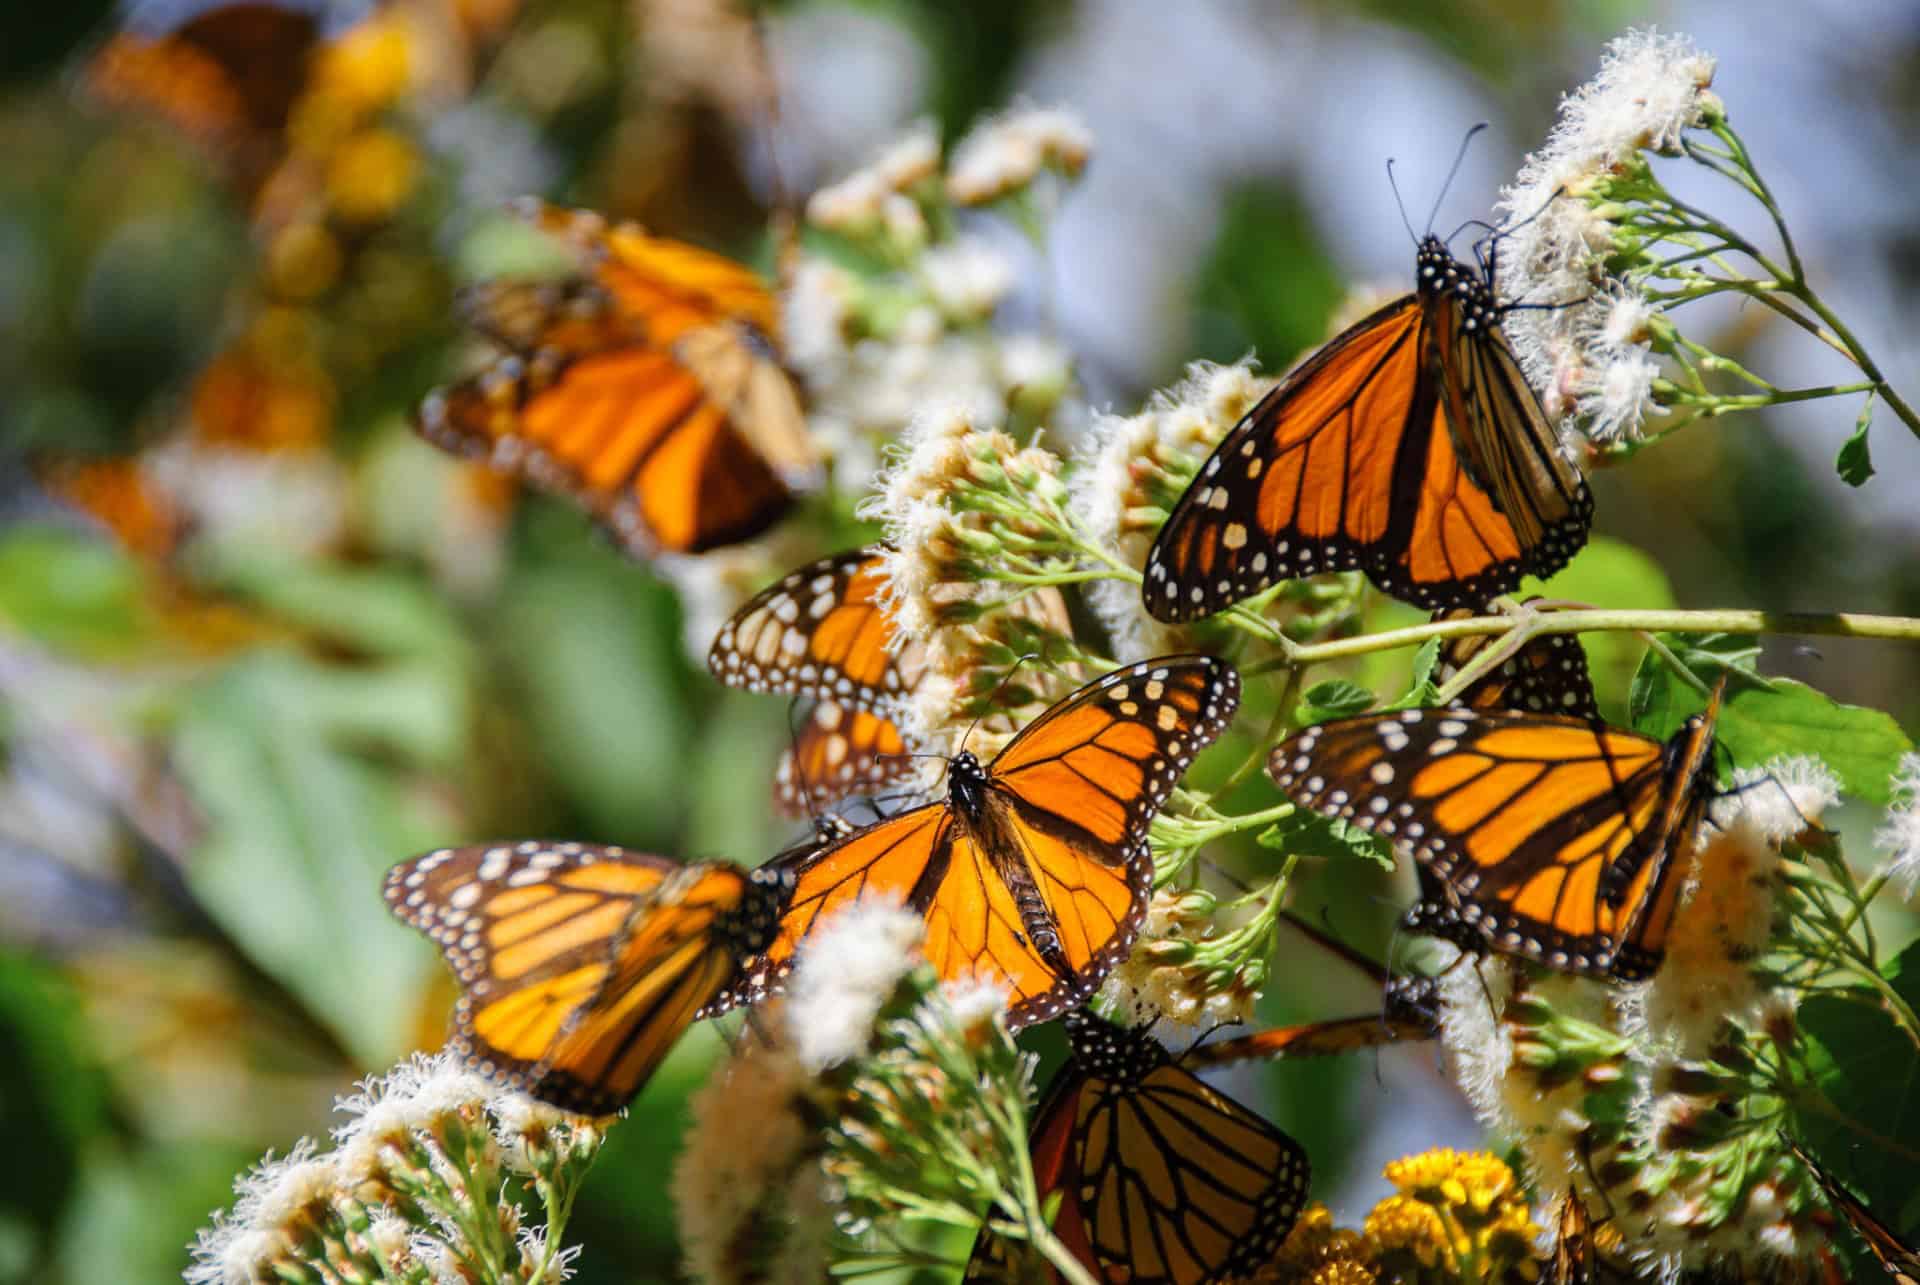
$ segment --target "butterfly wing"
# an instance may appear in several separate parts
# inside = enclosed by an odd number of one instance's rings
[[[965,754],[954,761],[950,798],[888,818],[823,849],[798,852],[788,859],[797,886],[777,938],[750,970],[743,999],[751,1001],[780,984],[804,938],[824,916],[864,898],[905,904],[926,917],[925,957],[945,980],[975,979],[997,985],[1009,993],[1008,1023],[1017,1029],[1082,1003],[1128,951],[1145,913],[1153,873],[1146,841],[1147,824],[1193,756],[1225,727],[1238,701],[1238,678],[1231,666],[1209,657],[1185,656],[1152,659],[1098,679],[1052,707],[1012,740],[987,770]]]
[[[1859,1199],[1849,1192],[1836,1176],[1794,1140],[1783,1133],[1779,1135],[1821,1187],[1830,1207],[1842,1217],[1867,1246],[1886,1273],[1899,1285],[1920,1285],[1920,1251],[1906,1243]]]
[[[1432,427],[1438,399],[1421,378],[1422,308],[1413,294],[1379,310],[1335,338],[1270,392],[1228,433],[1174,508],[1149,553],[1143,590],[1147,611],[1159,620],[1181,621],[1212,614],[1281,580],[1365,567],[1393,529],[1397,455],[1409,448],[1402,440],[1411,433],[1423,440]]]
[[[389,874],[384,895],[397,916],[427,934],[440,948],[462,989],[451,1044],[498,1081],[568,1110],[606,1115],[630,1101],[703,1004],[729,981],[742,958],[763,947],[781,900],[775,881],[717,863],[687,865],[614,847],[527,842],[439,850],[398,866]]]
[[[924,649],[912,643],[899,646],[891,617],[883,605],[887,587],[882,561],[886,549],[873,546],[826,557],[791,573],[747,602],[723,627],[709,650],[708,668],[723,684],[752,691],[792,693],[884,715],[895,702],[911,693],[928,670]]]
[[[636,557],[657,551],[698,552],[751,538],[777,521],[791,507],[792,494],[707,395],[697,378],[666,354],[644,347],[628,346],[574,357],[543,349],[530,359],[506,355],[480,375],[429,394],[418,409],[416,427],[430,442],[572,500],[598,520]]]
[[[1107,1278],[1143,1284],[1244,1279],[1272,1260],[1307,1200],[1309,1165],[1304,1151],[1287,1135],[1174,1062],[1149,1035],[1078,1014],[1067,1027],[1077,1061],[1085,1066],[1086,1086],[1078,1095],[1074,1143],[1077,1147],[1078,1205],[1093,1255]]]
[[[918,765],[908,754],[897,727],[884,717],[829,701],[817,701],[777,767],[774,788],[774,808],[783,815],[800,819],[849,797],[868,796],[918,777]]]
[[[1574,634],[1546,634],[1530,639],[1513,655],[1458,694],[1454,703],[1474,709],[1522,711],[1591,719],[1600,717],[1585,651]],[[1435,686],[1445,685],[1495,640],[1489,635],[1464,635],[1444,643],[1431,677]],[[1434,622],[1468,618],[1485,613],[1485,608],[1459,607],[1435,613]]]
[[[1330,342],[1268,395],[1228,434],[1175,507],[1149,554],[1143,592],[1149,614],[1172,623],[1212,614],[1279,581],[1331,571],[1362,569],[1388,593],[1429,608],[1482,602],[1514,588],[1523,574],[1550,575],[1584,542],[1592,506],[1588,489],[1560,447],[1498,328],[1498,313],[1490,289],[1431,239],[1418,256],[1420,289],[1374,313]]]
[[[1669,744],[1581,719],[1443,709],[1368,716],[1310,727],[1272,752],[1271,776],[1296,803],[1374,831],[1407,850],[1419,865],[1423,897],[1409,924],[1473,949],[1519,954],[1561,970],[1629,982],[1657,969],[1680,880],[1675,877],[1711,788],[1711,721],[1695,720]]]
[[[1145,913],[1153,874],[1146,834],[1151,821],[1194,757],[1226,728],[1239,702],[1239,678],[1231,664],[1207,656],[1168,656],[1117,669],[1051,707],[1005,747],[988,769],[987,806],[965,837],[977,868],[994,871],[1019,907],[1026,952],[1058,975],[1058,984],[1043,993],[1023,992],[1008,1017],[1016,1026],[1050,1018],[1067,1007],[1077,1007],[1129,951]]]

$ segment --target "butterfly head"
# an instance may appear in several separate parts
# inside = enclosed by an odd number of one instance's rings
[[[757,954],[765,950],[777,938],[780,920],[796,886],[797,877],[793,867],[781,864],[761,866],[747,873],[747,883],[738,905],[727,918],[724,933],[734,954],[743,957]]]
[[[983,814],[989,780],[987,771],[971,751],[963,750],[952,758],[948,771],[949,799],[952,807],[970,820],[978,820]]]
[[[1142,1028],[1133,1028],[1117,1025],[1096,1015],[1088,1008],[1069,1011],[1063,1019],[1073,1056],[1088,1076],[1113,1084],[1126,1085],[1136,1083],[1172,1059],[1163,1046]]]

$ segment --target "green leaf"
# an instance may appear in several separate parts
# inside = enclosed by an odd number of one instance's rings
[[[1307,857],[1356,858],[1372,861],[1391,870],[1395,863],[1393,851],[1385,840],[1339,819],[1325,817],[1303,807],[1258,834],[1255,842],[1269,849]]]
[[[1778,755],[1815,755],[1838,775],[1847,794],[1884,806],[1889,800],[1889,781],[1902,754],[1914,748],[1911,740],[1891,715],[1873,709],[1839,703],[1795,680],[1762,678],[1749,672],[1755,649],[1749,640],[1728,635],[1688,642],[1670,639],[1684,663],[1710,683],[1723,672],[1730,677],[1716,729],[1717,740],[1740,766],[1759,766]],[[1672,735],[1686,718],[1704,709],[1706,699],[1678,679],[1656,653],[1649,652],[1634,683],[1633,724],[1641,732],[1663,739]]]
[[[1877,1211],[1904,1231],[1912,1232],[1920,1222],[1920,1195],[1913,1182],[1913,1155],[1920,1152],[1920,1053],[1911,1034],[1899,1027],[1874,990],[1859,988],[1838,994],[1815,994],[1802,1001],[1798,1016],[1815,1085],[1844,1119],[1836,1120],[1822,1110],[1801,1111],[1796,1130],[1810,1148],[1845,1181],[1857,1185]],[[1910,1011],[1920,1010],[1920,941],[1901,952],[1884,971]]]
[[[99,656],[135,645],[142,636],[141,576],[138,564],[114,547],[73,530],[33,525],[19,527],[0,541],[0,617],[33,639],[59,651]]]
[[[1646,553],[1621,541],[1596,535],[1563,570],[1544,583],[1529,579],[1523,586],[1526,591],[1601,608],[1660,610],[1672,609],[1678,604],[1664,570]],[[1646,646],[1636,634],[1622,631],[1601,631],[1581,635],[1579,640],[1588,657],[1590,671],[1604,713],[1611,718],[1621,718],[1625,710],[1625,693]]]
[[[1335,718],[1350,717],[1364,712],[1377,702],[1374,693],[1364,686],[1346,679],[1334,679],[1317,684],[1305,693],[1300,707],[1298,721],[1303,724],[1317,723]]]
[[[418,985],[434,966],[427,943],[390,918],[379,893],[382,876],[393,863],[445,841],[445,821],[417,809],[417,782],[393,763],[392,750],[440,749],[464,714],[444,709],[450,694],[429,667],[330,668],[296,653],[269,650],[240,661],[185,701],[172,749],[182,778],[206,812],[210,832],[185,869],[198,901],[250,958],[303,998],[365,1065],[383,1065],[409,1043]]]
[[[80,998],[52,965],[0,949],[0,1134],[20,1157],[32,1156],[32,1163],[9,1165],[0,1174],[0,1226],[25,1231],[42,1251],[56,1234],[78,1181],[87,1146],[107,1126],[106,1085],[87,1056]],[[9,851],[0,860],[16,860]]]
[[[1440,639],[1429,639],[1418,648],[1413,659],[1410,686],[1410,690],[1418,690],[1424,687],[1430,687],[1432,674],[1437,664],[1441,646]]]
[[[1843,481],[1854,487],[1862,486],[1875,472],[1871,459],[1868,438],[1872,415],[1873,399],[1870,393],[1856,422],[1855,430],[1839,451],[1836,461],[1836,470]]]

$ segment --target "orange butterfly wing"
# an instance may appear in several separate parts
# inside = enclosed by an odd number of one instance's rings
[[[885,548],[873,546],[826,557],[794,571],[747,602],[721,629],[709,651],[708,668],[723,684],[751,691],[788,693],[832,701],[849,708],[885,714],[896,701],[912,693],[928,669],[924,648],[909,642],[902,646],[884,602],[887,586],[882,564]]]
[[[828,914],[859,899],[876,898],[903,903],[927,917],[926,957],[945,980],[978,979],[1003,987],[1010,995],[1009,1024],[1017,1029],[1083,1003],[1130,947],[1145,912],[1153,871],[1145,837],[1149,822],[1195,753],[1223,730],[1238,702],[1238,679],[1231,666],[1209,657],[1161,657],[1119,670],[1076,691],[1026,727],[986,769],[964,753],[950,767],[948,800],[907,811],[791,861],[797,885],[777,938],[753,968],[742,998],[751,1001],[779,984],[806,935]]]
[[[461,304],[478,328],[510,351],[481,374],[427,396],[416,415],[417,428],[428,440],[573,500],[610,529],[631,553],[699,552],[752,538],[781,518],[792,505],[791,483],[813,480],[818,468],[796,394],[760,338],[722,308],[744,307],[756,318],[765,310],[736,298],[737,289],[711,291],[702,283],[717,272],[733,282],[753,280],[746,270],[702,251],[668,242],[644,263],[664,274],[689,273],[688,283],[663,275],[648,292],[630,282],[642,273],[606,247],[612,239],[654,241],[635,231],[609,228],[596,216],[553,210],[536,202],[523,207],[539,223],[586,250],[595,276],[547,284],[497,283],[464,292]]]
[[[917,764],[909,755],[897,727],[884,717],[829,701],[816,701],[775,772],[774,801],[776,810],[787,817],[806,818],[824,807],[854,796],[870,795],[918,776]]]
[[[1454,704],[1481,710],[1504,710],[1553,714],[1596,720],[1600,715],[1585,652],[1576,635],[1548,633],[1529,640],[1518,651],[1458,694]],[[1466,635],[1444,643],[1430,680],[1437,686],[1445,685],[1495,640],[1487,635]],[[1461,607],[1434,613],[1433,622],[1468,618],[1488,613],[1485,607]]]
[[[566,1109],[596,1115],[615,1112],[635,1095],[698,1011],[733,978],[741,960],[764,947],[785,895],[779,872],[748,873],[725,863],[680,864],[648,854],[587,844],[522,842],[439,850],[399,865],[388,876],[384,896],[396,915],[428,935],[440,948],[462,988],[451,1045],[498,1082]]]
[[[1428,608],[1480,602],[1514,588],[1523,573],[1550,574],[1584,542],[1591,511],[1591,494],[1555,438],[1498,328],[1498,310],[1490,289],[1431,238],[1420,248],[1418,291],[1381,309],[1332,340],[1257,404],[1227,435],[1174,508],[1149,554],[1142,596],[1155,618],[1175,622],[1212,614],[1281,580],[1360,568],[1393,595]]]
[[[1099,1280],[1148,1285],[1244,1279],[1270,1263],[1307,1201],[1309,1160],[1295,1141],[1256,1114],[1198,1079],[1145,1032],[1116,1026],[1081,1010],[1066,1015],[1073,1056],[1051,1084],[1029,1139],[1035,1174],[1043,1196],[1062,1193],[1054,1230]],[[975,1261],[985,1264],[1011,1251],[976,1248]]]
[[[1698,820],[1712,792],[1712,715],[1695,718],[1668,744],[1602,724],[1547,716],[1440,709],[1365,716],[1310,727],[1273,751],[1270,774],[1294,802],[1385,836],[1409,852],[1419,867],[1424,900],[1409,917],[1409,927],[1448,938],[1465,948],[1518,954],[1554,968],[1623,982],[1643,979],[1657,968]]]

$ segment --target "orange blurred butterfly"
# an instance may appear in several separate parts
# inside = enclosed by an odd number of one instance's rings
[[[1120,1282],[1200,1282],[1245,1279],[1271,1262],[1307,1201],[1310,1169],[1306,1153],[1293,1139],[1253,1112],[1202,1082],[1143,1030],[1118,1027],[1082,1009],[1065,1015],[1072,1057],[1051,1080],[1030,1132],[1032,1167],[1041,1199],[1060,1195],[1052,1231],[1097,1280]],[[1014,1278],[1016,1248],[988,1227],[981,1229],[965,1278],[969,1283]]]
[[[240,192],[250,195],[271,170],[284,148],[284,136],[292,106],[306,86],[311,60],[319,44],[319,25],[313,13],[277,4],[241,3],[208,7],[167,33],[149,36],[126,31],[113,37],[95,56],[87,72],[89,87],[106,102],[159,116],[172,127],[219,152]]]
[[[401,864],[388,874],[383,895],[393,912],[436,942],[462,988],[449,1044],[497,1082],[568,1110],[597,1116],[617,1111],[635,1095],[704,1004],[733,983],[741,963],[771,943],[794,882],[790,870],[778,864],[749,872],[724,861],[685,864],[619,847],[530,841],[441,849]]]
[[[556,283],[495,282],[466,292],[462,305],[473,326],[507,351],[480,374],[428,395],[417,412],[416,427],[430,442],[573,500],[608,528],[629,553],[698,552],[741,541],[763,532],[789,510],[796,491],[818,484],[821,467],[794,384],[776,357],[777,304],[758,277],[739,264],[688,245],[647,235],[631,224],[609,225],[597,215],[525,200],[514,208],[537,227],[571,244],[588,269],[585,276]]]
[[[708,652],[708,668],[723,684],[751,691],[784,693],[813,699],[815,704],[780,763],[775,782],[775,805],[787,816],[805,816],[844,798],[875,793],[914,778],[918,772],[894,719],[932,668],[923,643],[900,638],[886,605],[885,545],[875,545],[826,557],[790,573],[746,603],[722,628]],[[1067,635],[1071,629],[1063,597],[1049,586],[1008,604],[981,627],[1003,631],[1015,625]]]
[[[1546,713],[1595,720],[1600,716],[1585,652],[1577,637],[1570,634],[1542,634],[1527,641],[1516,652],[1459,693],[1454,703],[1468,708]],[[1444,642],[1430,679],[1436,687],[1445,685],[1496,639],[1489,635],[1464,635]],[[1458,607],[1435,613],[1432,621],[1466,619],[1491,612],[1488,607]]]
[[[1277,1060],[1308,1056],[1328,1056],[1405,1042],[1420,1042],[1436,1038],[1439,1031],[1439,996],[1435,978],[1413,974],[1392,975],[1384,967],[1290,911],[1281,915],[1316,943],[1348,961],[1381,987],[1382,1009],[1377,1012],[1273,1028],[1194,1047],[1181,1060],[1189,1067],[1213,1066],[1254,1059]]]
[[[1656,971],[1699,823],[1714,792],[1713,731],[1719,703],[1717,697],[1665,743],[1593,720],[1448,708],[1367,715],[1310,727],[1272,751],[1268,771],[1293,802],[1389,838],[1416,861],[1422,897],[1405,921],[1411,930],[1444,937],[1467,951],[1511,953],[1560,970],[1621,982],[1640,981]]]
[[[1282,580],[1359,569],[1388,593],[1425,609],[1479,604],[1515,588],[1524,574],[1546,576],[1563,566],[1586,541],[1592,511],[1591,493],[1532,391],[1503,332],[1490,262],[1484,278],[1429,234],[1418,245],[1415,292],[1382,308],[1329,342],[1264,398],[1229,432],[1174,508],[1150,551],[1143,584],[1144,605],[1155,618],[1171,623],[1211,615]]]
[[[976,979],[998,985],[1010,995],[1008,1022],[1015,1030],[1081,1004],[1129,950],[1146,912],[1153,875],[1146,830],[1195,753],[1218,737],[1237,707],[1240,681],[1230,664],[1203,656],[1168,656],[1122,668],[1077,690],[1024,727],[987,766],[963,749],[948,765],[947,798],[887,818],[826,846],[780,859],[797,884],[774,941],[746,972],[743,986],[716,1001],[712,1011],[759,999],[779,986],[804,938],[823,917],[861,898],[902,902],[927,918],[924,956],[945,980]]]
[[[1887,1274],[1899,1285],[1920,1285],[1920,1251],[1905,1242],[1860,1200],[1849,1192],[1836,1176],[1793,1139],[1781,1132],[1780,1137],[1818,1183],[1830,1207],[1843,1218],[1865,1244]]]

